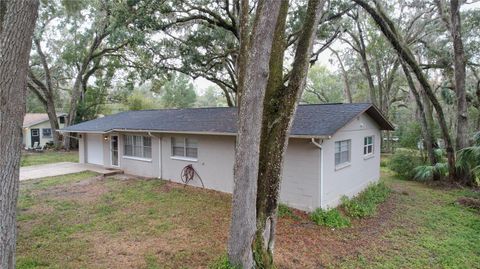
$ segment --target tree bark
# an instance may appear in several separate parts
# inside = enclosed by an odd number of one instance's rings
[[[51,75],[49,66],[47,60],[46,56],[41,48],[41,44],[39,39],[34,38],[33,41],[42,66],[45,77],[45,84],[37,79],[34,81],[39,87],[39,88],[43,93],[43,100],[41,100],[45,107],[49,120],[51,127],[53,142],[55,147],[57,148],[60,146],[59,135],[57,131],[59,128],[58,117],[56,111],[54,97],[54,89],[52,83]]]
[[[477,119],[477,126],[476,130],[480,130],[480,80],[477,81],[476,89],[477,103],[478,103],[477,110],[478,114]]]
[[[75,79],[72,91],[72,94],[70,102],[70,107],[68,115],[68,117],[66,117],[65,126],[69,126],[75,123],[75,121],[79,104],[79,101],[82,95],[81,84],[83,74],[85,71],[82,64],[81,71],[80,69]],[[64,146],[66,150],[70,150],[71,146],[71,139],[67,135],[64,140]]]
[[[346,98],[349,103],[352,103],[352,97],[350,84],[347,72],[341,59],[337,51],[331,48],[329,48],[334,54],[339,62],[341,69],[344,82],[345,89],[344,93]]]
[[[358,36],[356,41],[358,48],[357,52],[360,54],[365,73],[365,76],[367,79],[368,84],[369,88],[369,94],[370,100],[373,104],[378,105],[376,94],[375,86],[373,81],[373,77],[368,60],[366,51],[366,47],[362,28],[360,24],[360,19],[358,13],[357,13],[355,17],[354,17],[358,33]],[[353,33],[352,36],[353,38]]]
[[[239,82],[241,95],[240,101],[238,123],[238,130],[236,146],[234,172],[234,188],[232,202],[232,219],[228,244],[228,255],[230,263],[246,268],[254,268],[252,247],[256,229],[256,201],[259,154],[264,96],[269,74],[269,63],[275,27],[282,1],[272,0],[264,0],[258,2],[253,28],[249,43],[247,58],[239,68],[243,69],[243,81]]]
[[[433,131],[428,124],[424,106],[420,94],[416,88],[413,79],[407,66],[403,60],[401,60],[401,64],[410,89],[414,96],[415,101],[419,111],[421,131],[425,144],[428,158],[431,165],[434,166],[437,162],[436,156],[434,152],[433,143],[434,140]],[[434,180],[439,179],[439,175],[434,173]]]
[[[9,1],[4,5],[4,14],[0,20],[1,27],[0,38],[0,269],[15,269],[16,223],[16,208],[19,186],[19,170],[21,154],[22,134],[22,127],[25,110],[28,64],[33,32],[37,15],[38,1],[33,0]]]
[[[325,0],[309,0],[306,14],[299,39],[287,87],[284,87],[282,74],[284,46],[280,48],[283,42],[275,43],[273,48],[276,53],[272,55],[270,66],[275,73],[271,73],[265,99],[265,107],[263,112],[262,135],[260,149],[260,161],[258,177],[257,208],[257,229],[255,243],[255,259],[259,268],[274,268],[273,258],[279,191],[281,182],[284,159],[290,131],[297,106],[305,86],[311,52],[315,35],[323,10]],[[279,25],[277,35],[283,39],[284,25]]]
[[[468,125],[468,116],[465,84],[466,72],[466,64],[464,48],[461,33],[460,4],[458,0],[451,0],[450,5],[451,33],[453,42],[454,54],[454,72],[455,86],[457,101],[457,126],[456,149],[459,150],[469,146]]]
[[[366,10],[371,16],[384,35],[401,58],[408,64],[430,100],[437,113],[439,123],[445,142],[445,146],[447,154],[449,169],[449,176],[451,180],[456,180],[455,158],[455,154],[451,137],[442,107],[435,95],[427,78],[420,67],[409,47],[405,43],[397,31],[392,21],[386,17],[386,15],[380,10],[378,10],[369,5],[365,0],[352,0]]]

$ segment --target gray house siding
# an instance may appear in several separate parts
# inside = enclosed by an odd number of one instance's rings
[[[95,163],[111,168],[110,135],[119,134],[118,152],[119,158],[119,168],[130,174],[146,177],[160,178],[181,183],[180,173],[185,166],[191,164],[201,177],[206,188],[231,193],[233,188],[233,171],[235,146],[237,108],[197,108],[193,109],[173,109],[134,111],[123,112],[68,127],[60,131],[80,133],[80,162]],[[356,195],[371,183],[380,180],[380,130],[393,130],[394,128],[373,104],[320,104],[318,105],[299,105],[290,134],[289,146],[286,153],[282,184],[280,190],[280,200],[295,208],[310,211],[318,207],[329,208],[337,206],[344,195],[351,197]],[[123,133],[151,136],[151,159],[124,157],[124,142]],[[171,137],[182,138],[196,138],[198,147],[198,156],[194,159],[172,157]],[[345,151],[338,157],[345,163],[335,166],[335,141],[350,140],[350,149],[348,159]],[[373,135],[373,154],[364,156],[364,138]],[[195,186],[201,186],[200,180],[197,178],[188,184]],[[345,141],[342,148],[349,144]]]
[[[342,196],[352,197],[360,192],[371,183],[379,181],[380,176],[380,131],[378,125],[368,116],[364,114],[354,119],[344,127],[339,130],[331,139],[325,140],[322,146],[324,153],[324,170],[323,195],[324,197],[322,205],[323,208],[330,208],[335,207],[340,204]],[[351,157],[350,164],[341,168],[335,166],[335,141],[351,139]],[[364,137],[374,135],[374,154],[369,156],[364,156],[363,151],[364,141]]]
[[[181,183],[180,174],[182,169],[188,164],[192,164],[195,169],[201,177],[206,188],[231,193],[233,189],[233,173],[235,137],[231,136],[192,135],[166,134],[162,136],[162,173],[161,178]],[[182,138],[195,138],[198,142],[198,156],[197,161],[182,160],[172,156],[171,143],[171,137]],[[196,177],[190,184],[194,186],[201,187],[201,181]]]
[[[317,147],[313,145],[309,139],[290,139],[285,158],[285,162],[283,174],[283,179],[280,191],[280,200],[292,207],[309,211],[311,211],[320,206],[320,151]]]
[[[235,136],[192,135],[170,134],[158,134],[152,135],[152,158],[148,160],[141,160],[123,156],[124,146],[123,133],[103,135],[83,133],[79,145],[80,162],[88,162],[88,136],[102,139],[104,167],[111,167],[110,142],[104,136],[119,135],[119,166],[125,173],[139,176],[160,178],[175,182],[182,183],[180,176],[181,170],[191,163],[202,179],[206,188],[229,193],[233,192],[233,173],[235,142]],[[285,161],[284,173],[284,179],[281,186],[280,200],[292,207],[304,210],[310,211],[319,206],[320,151],[306,139],[290,139]],[[196,161],[182,160],[171,155],[171,137],[184,138],[195,138],[198,142],[198,157]],[[201,187],[200,179],[196,178],[188,184]],[[139,135],[149,136],[149,133],[127,133]]]

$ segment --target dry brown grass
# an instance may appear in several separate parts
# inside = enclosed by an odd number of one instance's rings
[[[18,268],[206,268],[225,252],[230,218],[230,195],[213,191],[184,186],[160,180],[149,180],[120,176],[103,179],[91,173],[80,174],[22,183],[19,206]],[[353,220],[351,228],[333,229],[314,225],[304,212],[294,211],[295,217],[288,216],[280,218],[277,232],[276,259],[279,268],[369,268],[388,267],[440,267],[455,264],[469,267],[479,260],[479,256],[468,259],[460,257],[452,258],[441,250],[432,249],[434,244],[440,244],[445,237],[435,238],[436,229],[449,229],[453,220],[437,221],[440,226],[430,227],[429,218],[434,218],[438,215],[432,208],[438,204],[452,207],[452,219],[462,215],[478,236],[465,236],[449,231],[449,239],[454,239],[465,245],[472,243],[472,248],[461,249],[462,253],[475,253],[475,245],[480,243],[478,214],[451,204],[461,195],[451,190],[433,190],[418,183],[394,180],[388,182],[394,191],[388,200],[378,208],[377,214],[367,219]]]

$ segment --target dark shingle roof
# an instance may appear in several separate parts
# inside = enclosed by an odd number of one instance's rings
[[[116,114],[70,126],[60,131],[66,132],[99,132],[103,133],[115,130],[139,130],[163,132],[208,133],[221,133],[232,134],[236,133],[237,108],[192,108],[190,109],[172,109],[129,111]],[[383,117],[376,107],[371,104],[363,103],[355,103],[353,104],[330,104],[308,105],[299,105],[297,110],[292,129],[291,135],[296,136],[328,136],[332,135],[339,129],[345,125],[358,115],[364,112],[370,115],[379,125],[382,130],[393,130],[393,126]]]

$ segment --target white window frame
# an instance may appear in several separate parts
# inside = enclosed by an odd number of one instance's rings
[[[349,166],[351,163],[351,146],[352,142],[351,139],[347,139],[343,140],[335,141],[334,146],[334,161],[336,170]],[[341,162],[341,155],[344,152],[348,152],[348,160],[346,161],[337,163],[337,154],[340,154],[340,157],[339,158]],[[344,143],[348,143],[348,150],[346,151],[341,151],[343,142]],[[340,151],[338,153],[337,150],[337,144],[339,144]]]
[[[144,136],[138,135],[123,135],[123,141],[124,143],[123,148],[123,152],[122,157],[128,159],[140,160],[145,161],[151,161],[152,157],[152,141],[151,137]],[[129,155],[126,153],[126,148],[127,146],[131,146],[132,153],[133,154]],[[146,147],[150,149],[150,156],[145,156],[146,150],[145,152]],[[140,146],[136,146],[135,143],[136,138],[140,140]],[[150,145],[146,146],[145,143],[146,138],[150,140]],[[128,144],[129,137],[131,137],[132,144]],[[138,148],[136,151],[136,147]]]
[[[37,137],[40,136],[40,129],[32,129],[31,132],[31,136]],[[35,131],[36,134],[34,134]]]
[[[197,161],[198,159],[198,140],[193,138],[179,137],[171,137],[171,159],[189,161]],[[174,154],[175,141],[178,140],[183,141],[183,155],[180,155]],[[195,149],[196,151],[196,156],[188,156],[188,149]],[[189,147],[186,145],[191,144],[196,144],[196,147]],[[189,139],[191,142],[189,143]]]
[[[375,148],[374,143],[375,145],[375,138],[372,134],[371,136],[368,136],[364,137],[364,141],[363,152],[364,156],[366,157],[374,155]],[[371,138],[371,143],[368,143],[368,138]],[[369,147],[371,147],[371,151],[369,153]]]

